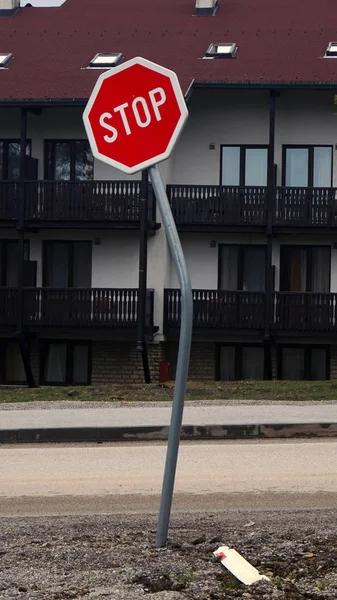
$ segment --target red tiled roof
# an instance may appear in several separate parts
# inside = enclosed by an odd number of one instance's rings
[[[0,19],[0,52],[11,52],[15,55],[7,70],[0,70],[0,100],[45,99],[87,99],[100,72],[85,70],[91,58],[98,52],[122,52],[126,59],[142,56],[172,69],[177,73],[184,93],[193,80],[197,82],[254,83],[314,83],[337,84],[337,59],[322,59],[329,41],[337,41],[337,0],[219,0],[219,8],[215,17],[194,17],[194,0],[68,0],[61,8],[23,8],[13,17]],[[235,59],[202,60],[210,42],[236,42],[239,48]]]

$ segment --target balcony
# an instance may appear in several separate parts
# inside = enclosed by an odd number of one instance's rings
[[[254,292],[211,290],[193,290],[193,328],[197,333],[208,332],[217,332],[248,333],[263,334],[265,326],[266,293],[262,292]],[[337,293],[274,292],[270,300],[271,304],[271,317],[270,328],[274,335],[296,335],[333,334],[337,332]],[[181,295],[178,289],[166,289],[165,294],[164,323],[165,333],[177,332],[180,326],[181,312]]]
[[[177,226],[180,231],[264,231],[267,225],[268,208],[267,187],[236,187],[193,185],[168,185],[167,190],[169,199]],[[337,230],[337,188],[301,188],[275,187],[273,194],[273,205],[272,224],[275,232],[296,229],[300,231]]]
[[[277,187],[275,193],[273,224],[277,229],[291,228],[295,227],[302,228],[337,228],[337,188],[295,188]]]
[[[257,231],[262,231],[267,224],[267,187],[230,187],[206,185],[167,185],[167,191],[172,211],[179,231],[188,230],[204,231],[239,230],[248,227]]]
[[[263,332],[264,328],[265,300],[265,292],[226,291],[218,290],[193,290],[193,328],[197,331],[211,331],[215,332],[222,331]],[[181,316],[181,294],[179,289],[165,290],[164,329],[166,333],[179,328]]]
[[[272,329],[280,333],[298,334],[333,333],[337,332],[337,293],[313,293],[291,292],[277,292],[273,294],[273,316]]]
[[[126,181],[26,181],[25,186],[25,210],[24,217],[27,225],[34,227],[87,227],[139,228],[141,181]],[[3,226],[10,224],[19,218],[20,182],[0,181],[0,221]],[[154,226],[156,218],[154,194],[150,193],[148,219],[149,223]]]
[[[138,299],[138,289],[126,289],[94,288],[82,289],[69,288],[65,289],[53,288],[24,288],[23,293],[23,318],[24,328],[28,331],[38,331],[42,328],[49,329],[66,329],[123,331],[135,332],[137,321]],[[3,288],[0,291],[0,325],[2,329],[9,327],[16,328],[18,323],[19,289]],[[147,290],[147,314],[146,327],[148,333],[153,333],[153,290]]]

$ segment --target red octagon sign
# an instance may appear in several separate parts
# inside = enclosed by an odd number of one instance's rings
[[[129,174],[135,173],[169,157],[188,116],[188,112],[178,80],[175,73],[150,61],[137,57],[102,74],[98,79],[83,114],[83,120],[94,157]]]

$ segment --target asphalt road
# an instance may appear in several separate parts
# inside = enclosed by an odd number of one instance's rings
[[[166,449],[166,443],[138,443],[129,444],[93,445],[57,445],[1,446],[0,451],[0,515],[37,514],[67,514],[93,512],[149,512],[157,510],[160,496]],[[174,510],[223,510],[229,508],[316,508],[337,506],[337,441],[333,440],[307,441],[204,442],[181,443],[175,487]]]

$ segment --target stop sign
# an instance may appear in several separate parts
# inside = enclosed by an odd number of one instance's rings
[[[137,57],[102,74],[97,81],[83,114],[83,120],[94,157],[129,174],[139,171],[168,158],[188,116],[186,105],[176,74],[165,68],[145,59]]]

